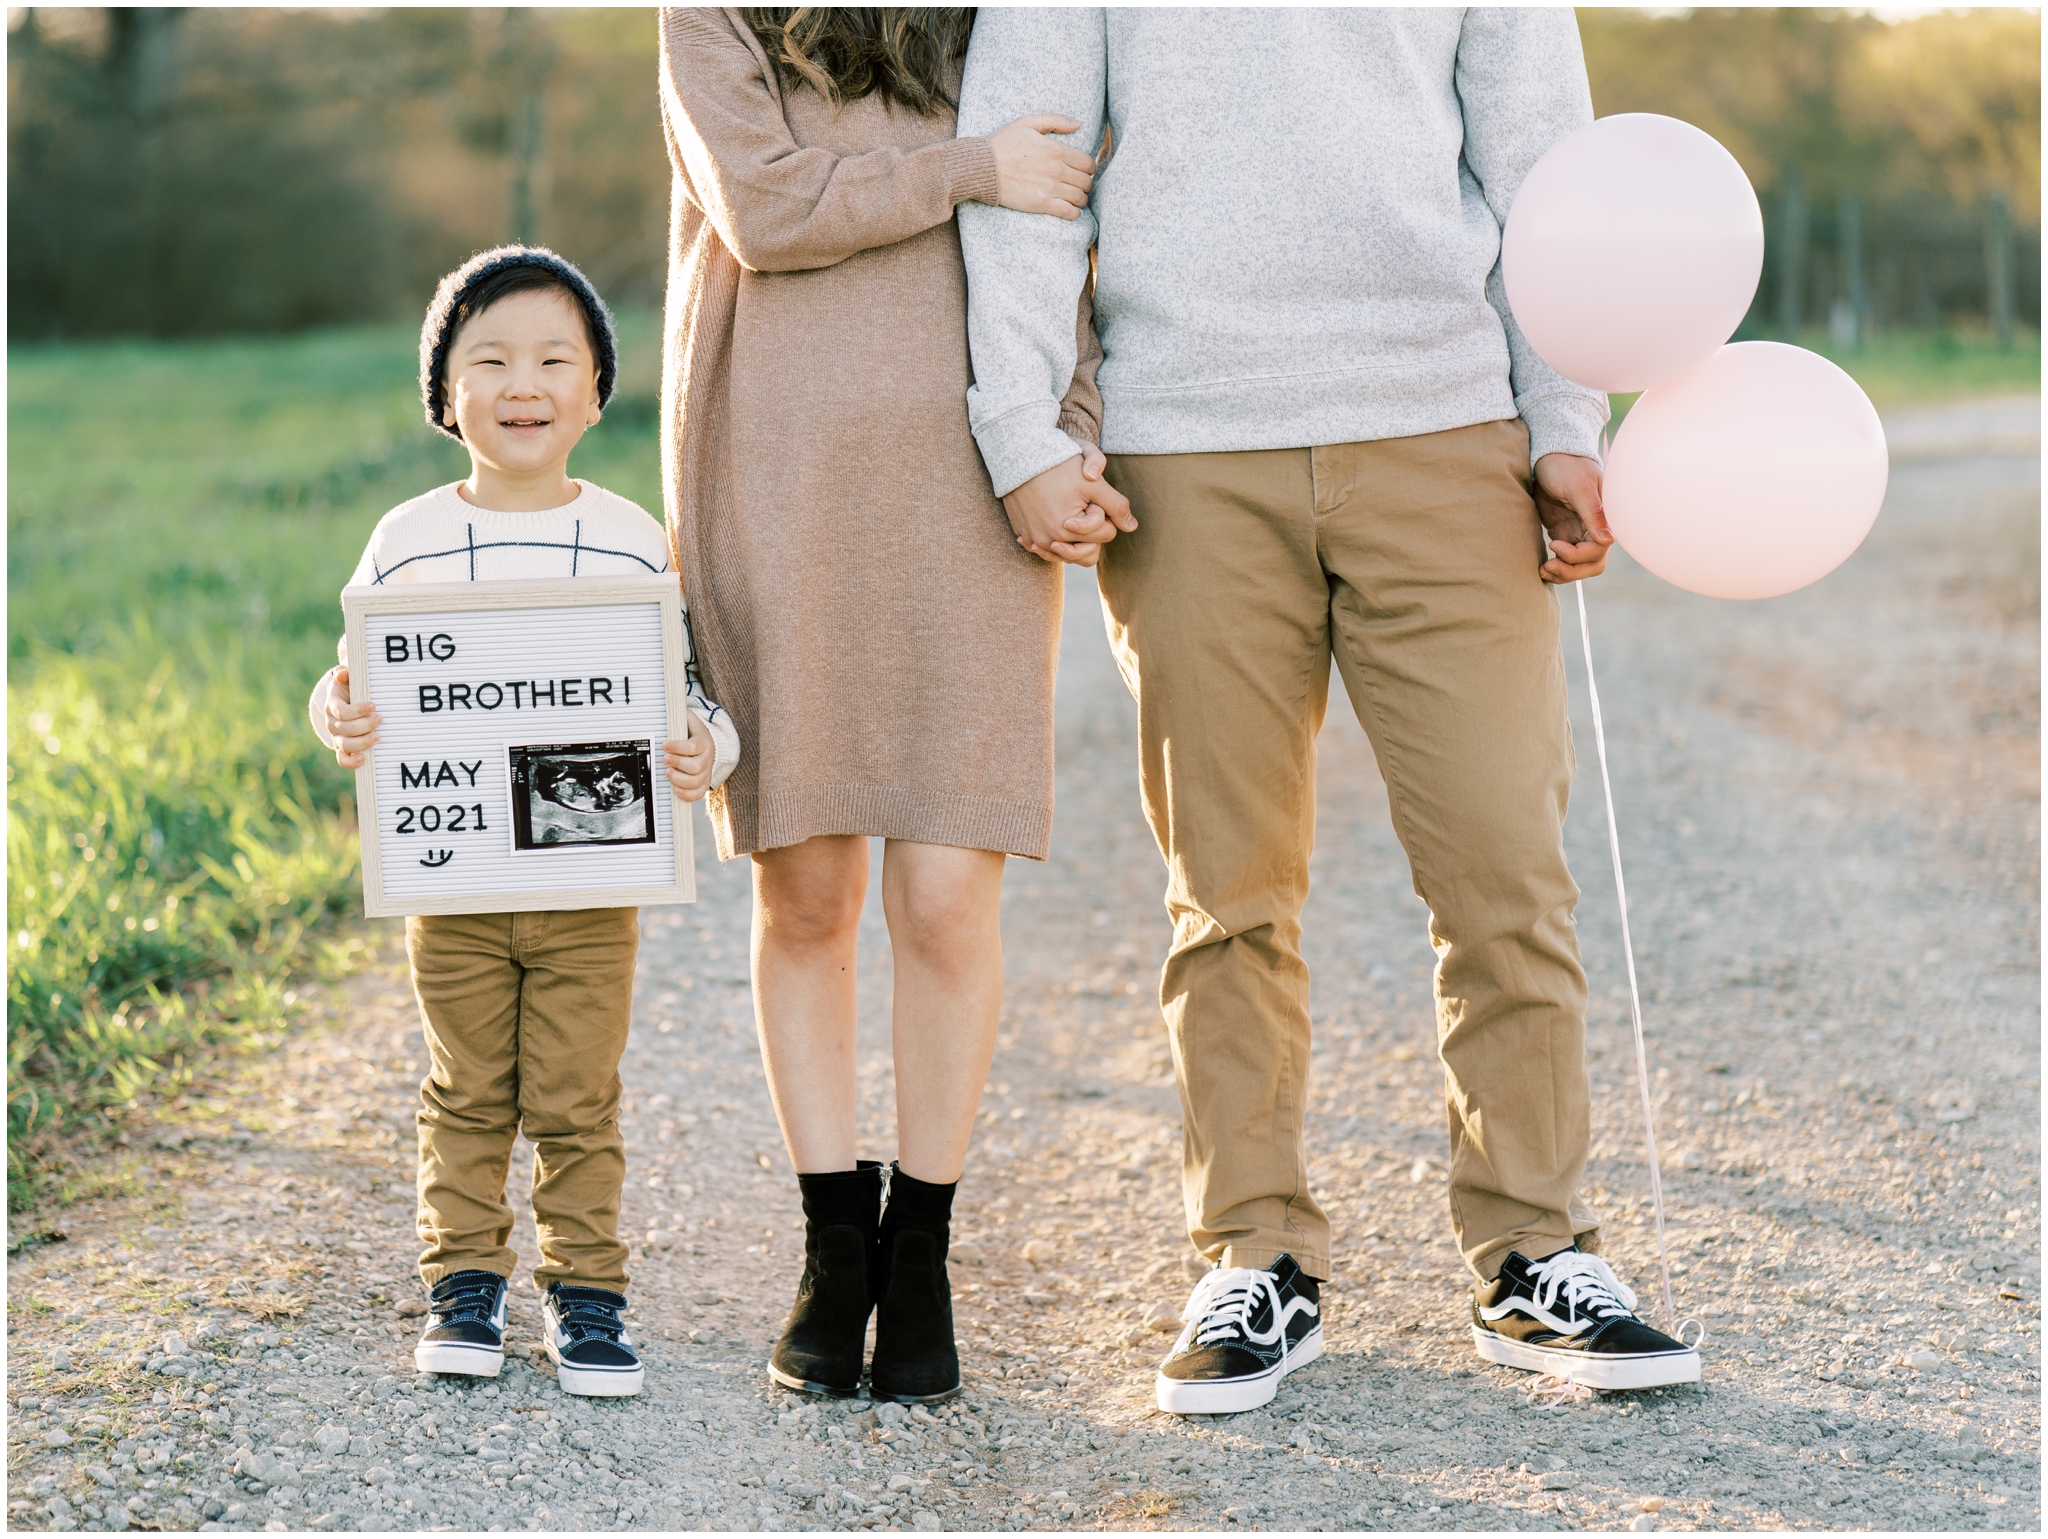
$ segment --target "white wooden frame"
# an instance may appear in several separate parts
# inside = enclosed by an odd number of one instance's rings
[[[343,589],[346,653],[352,682],[370,678],[364,622],[371,616],[652,603],[659,605],[667,739],[685,737],[687,648],[678,578],[673,574],[603,578],[539,579],[353,587]],[[366,917],[562,910],[692,903],[696,898],[691,804],[681,802],[668,790],[657,745],[655,795],[670,795],[675,867],[673,881],[655,885],[385,898],[380,840],[381,825],[373,759],[355,772]]]

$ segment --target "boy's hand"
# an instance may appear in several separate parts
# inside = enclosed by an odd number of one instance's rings
[[[688,738],[681,742],[670,740],[663,745],[666,774],[674,794],[686,803],[705,797],[714,768],[714,743],[709,733],[693,712],[686,712]]]
[[[378,740],[381,716],[371,702],[351,703],[349,692],[349,673],[345,665],[337,669],[326,706],[326,723],[329,735],[334,739],[337,762],[344,768],[357,769],[368,761],[370,747]]]

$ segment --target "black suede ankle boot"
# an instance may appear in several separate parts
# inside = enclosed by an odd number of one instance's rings
[[[892,1164],[886,1206],[880,1225],[881,1282],[877,1307],[876,1342],[870,1372],[870,1393],[876,1398],[908,1403],[941,1399],[956,1393],[962,1384],[954,1334],[946,1260],[950,1238],[950,1212],[957,1184],[936,1185],[911,1178]]]
[[[875,1299],[876,1250],[883,1174],[878,1162],[862,1161],[854,1171],[798,1175],[805,1217],[805,1265],[788,1323],[772,1354],[769,1371],[773,1381],[796,1390],[842,1397],[856,1395],[860,1384],[867,1324]]]

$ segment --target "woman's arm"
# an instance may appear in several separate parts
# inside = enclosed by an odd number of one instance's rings
[[[846,157],[796,143],[786,122],[773,64],[731,10],[664,7],[660,23],[660,86],[672,162],[690,194],[742,266],[756,271],[793,271],[833,265],[859,252],[896,243],[949,221],[958,202],[997,201],[1000,189],[995,155],[987,138],[950,139],[913,151],[883,149]]]

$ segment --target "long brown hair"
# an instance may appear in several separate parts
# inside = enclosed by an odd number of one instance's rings
[[[957,105],[948,90],[950,70],[965,53],[974,18],[974,8],[880,8],[822,7],[743,8],[742,15],[780,71],[787,87],[808,83],[835,106],[876,93],[923,116]]]

